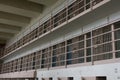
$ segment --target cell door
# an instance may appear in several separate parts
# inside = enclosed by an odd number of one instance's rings
[[[97,77],[96,80],[107,80],[107,78],[105,77]]]

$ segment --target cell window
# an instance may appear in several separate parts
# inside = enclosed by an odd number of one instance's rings
[[[115,48],[116,50],[120,50],[120,40],[118,41],[116,41],[115,44]]]
[[[91,48],[88,48],[86,51],[86,56],[92,55],[91,54]]]
[[[101,77],[96,77],[96,80],[107,80],[107,77],[105,76],[99,76]]]
[[[67,44],[71,44],[72,43],[72,39],[71,39],[67,41]]]
[[[116,52],[115,55],[116,58],[120,58],[120,51],[118,52]]]
[[[89,9],[90,7],[90,0],[86,0],[86,9]]]
[[[115,31],[115,39],[120,39],[120,30],[116,30],[118,31]]]
[[[72,77],[68,77],[68,80],[74,80],[74,78]]]
[[[86,62],[91,62],[91,57],[87,57],[86,60]]]
[[[73,63],[71,62],[73,61],[69,60],[67,61],[67,65],[69,65]]]
[[[79,36],[79,40],[84,40],[84,35],[80,35],[82,36]]]
[[[105,54],[97,55],[93,57],[94,59],[94,61],[105,60],[110,59],[114,58],[113,57],[112,53],[109,53]]]
[[[91,38],[91,32],[90,32],[86,34],[86,38]]]
[[[114,29],[116,29],[120,28],[120,21],[119,21],[115,23],[114,24]]]
[[[84,55],[84,50],[80,50],[79,52],[78,50],[78,57],[83,57]]]
[[[91,39],[87,40],[86,41],[86,47],[92,46],[91,45]]]

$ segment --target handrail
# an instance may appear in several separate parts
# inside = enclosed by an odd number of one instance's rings
[[[62,23],[67,21],[79,14],[85,11],[85,9],[86,9],[87,9],[88,5],[90,5],[89,8],[93,7],[95,4],[95,3],[97,4],[103,1],[105,0],[99,0],[99,1],[98,3],[98,0],[90,0],[92,1],[85,3],[84,1],[86,0],[76,0],[76,1],[66,7],[58,13],[55,15],[51,16],[51,18],[49,19],[38,27],[26,35],[24,36],[19,40],[8,47],[6,48],[5,49],[2,53],[3,53],[3,56],[2,57],[19,48],[20,47],[24,46],[25,44],[39,37],[40,36],[44,35],[46,32],[50,31],[56,27],[57,27],[62,24]],[[40,33],[39,31],[42,27],[42,31]],[[84,10],[81,11],[82,8],[85,8]],[[83,6],[80,5],[82,4]],[[72,9],[72,14],[71,12]],[[70,6],[72,7],[69,7]],[[79,13],[76,13],[77,12]]]

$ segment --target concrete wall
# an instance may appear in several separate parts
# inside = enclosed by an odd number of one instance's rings
[[[98,65],[94,65],[81,67],[77,67],[62,69],[48,70],[44,71],[38,70],[37,73],[38,73],[37,76],[39,79],[40,80],[44,77],[45,79],[45,77],[49,78],[47,77],[51,77],[54,79],[52,80],[56,80],[60,77],[74,77],[74,80],[83,80],[80,78],[85,77],[91,77],[102,76],[106,76],[107,78],[107,80],[119,80],[120,78],[120,66],[119,68],[120,64],[120,63],[114,63],[112,64],[108,64]]]

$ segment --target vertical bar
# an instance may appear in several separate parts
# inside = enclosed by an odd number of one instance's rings
[[[114,37],[115,39],[114,30],[114,25],[112,23],[111,27],[112,31],[112,46],[113,50],[112,48],[113,55],[113,59],[115,59],[115,41]]]
[[[66,5],[66,20],[68,24],[68,19],[69,21],[68,16],[68,4],[69,6],[68,2],[67,0],[65,7]]]
[[[84,12],[86,9],[86,0],[84,0]]]
[[[87,50],[86,45],[86,35],[84,35],[84,63],[88,62],[86,60],[87,57],[86,56],[86,48]]]
[[[53,63],[53,61],[52,63],[53,59],[53,46],[51,46],[51,68]],[[51,45],[51,44],[50,43],[50,45]]]
[[[65,42],[65,68],[67,68],[67,39]]]
[[[95,0],[91,0],[90,3],[91,10],[93,10],[93,1]]]
[[[47,51],[48,55],[47,59],[48,57],[48,71],[50,67],[50,61],[51,63],[50,57],[51,59],[51,48],[49,46],[47,50],[49,51]],[[49,57],[49,55],[50,55],[50,56]]]
[[[53,22],[52,17],[53,15],[51,11],[50,14],[51,12],[50,21],[50,33],[53,27]]]
[[[40,68],[41,70],[42,62],[42,49],[40,52]]]
[[[92,34],[93,34],[91,30],[91,58],[92,65],[94,65],[94,61],[93,56],[94,55],[93,52],[93,35]]]

